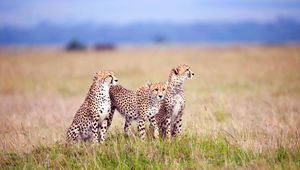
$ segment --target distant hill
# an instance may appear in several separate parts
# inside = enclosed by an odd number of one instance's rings
[[[60,25],[44,22],[33,28],[23,28],[7,26],[0,27],[0,44],[3,45],[24,44],[28,44],[32,45],[37,44],[66,44],[70,39],[76,38],[85,43],[114,43],[118,44],[127,43],[148,43],[152,42],[175,43],[210,43],[245,42],[272,43],[285,43],[300,42],[300,22],[286,18],[279,18],[277,21],[266,23],[247,22],[231,23],[207,23],[201,22],[189,24],[161,23],[138,23],[121,26],[107,24],[103,25],[99,25],[90,23],[84,23],[72,25]]]

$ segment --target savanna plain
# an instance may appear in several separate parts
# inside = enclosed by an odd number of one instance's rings
[[[230,46],[208,47],[198,46],[174,47],[169,46],[159,47],[122,47],[112,51],[102,51],[66,52],[62,50],[45,48],[36,49],[0,49],[0,169],[43,169],[47,168],[56,169],[300,169],[300,46],[254,46]],[[131,89],[135,89],[149,81],[166,81],[170,70],[178,64],[188,64],[195,73],[194,79],[185,81],[186,107],[183,118],[183,135],[170,141],[158,140],[153,140],[150,134],[145,141],[141,142],[137,136],[125,137],[123,131],[124,120],[117,112],[114,117],[113,123],[108,132],[107,140],[97,145],[82,143],[71,146],[64,146],[66,130],[71,123],[74,115],[84,99],[92,80],[93,73],[99,70],[113,70],[119,79],[119,84]],[[136,134],[136,123],[131,127]]]

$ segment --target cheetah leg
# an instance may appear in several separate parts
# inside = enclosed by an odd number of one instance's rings
[[[143,119],[139,119],[138,122],[138,129],[140,137],[141,140],[145,140],[145,120]]]
[[[75,126],[71,126],[68,130],[67,133],[66,142],[68,143],[72,143],[74,144],[78,142],[79,136],[79,127],[74,125]]]
[[[172,136],[179,136],[181,133],[182,119],[181,117],[178,117],[175,124],[174,125],[174,129],[172,131]]]
[[[100,125],[100,130],[99,128],[100,132],[100,141],[104,141],[106,137],[106,135],[108,124],[107,120],[105,119]]]
[[[178,113],[178,115],[176,119],[175,120],[174,125],[172,129],[172,136],[179,136],[181,133],[182,122],[182,118],[184,107],[183,105],[182,107]]]
[[[107,131],[111,125],[115,110],[115,107],[111,107],[111,109],[109,113],[109,116],[107,118],[107,129],[106,127]]]
[[[153,136],[156,140],[159,136],[159,131],[157,123],[155,119],[155,117],[156,116],[152,115],[150,117],[149,115],[150,127],[152,131],[153,129]]]
[[[161,137],[164,137],[165,132],[164,128],[165,129],[163,125],[164,124],[164,120],[159,120],[159,121],[156,119],[157,122],[156,122],[158,126],[159,131],[159,135],[160,133]],[[153,129],[151,129],[151,132],[153,133]],[[151,128],[151,124],[150,123],[150,128]]]
[[[154,133],[154,128],[151,124],[150,122],[149,129],[151,134],[153,135]]]
[[[132,133],[130,127],[132,122],[130,118],[125,118],[125,120],[124,131],[126,136],[131,136]]]
[[[163,128],[164,134],[163,134],[166,139],[169,140],[171,139],[171,118],[173,111],[173,109],[171,107],[170,105],[168,108],[165,109],[170,111],[166,113],[166,117],[164,121]]]
[[[93,114],[92,123],[92,129],[91,127],[92,133],[92,143],[97,143],[99,141],[98,138],[98,133],[99,117],[101,117],[97,114]]]
[[[164,129],[165,133],[164,136],[165,134],[165,138],[170,139],[171,139],[171,118],[172,117],[168,116],[165,121],[165,125]]]

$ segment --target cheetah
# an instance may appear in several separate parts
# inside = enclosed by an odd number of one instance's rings
[[[110,87],[110,93],[112,104],[111,115],[109,121],[109,126],[111,121],[115,110],[121,113],[121,115],[125,117],[124,133],[129,137],[132,133],[130,129],[131,124],[133,120],[137,121],[138,125],[138,129],[141,140],[145,140],[145,120],[148,119],[150,123],[154,130],[154,138],[158,138],[159,134],[159,130],[157,124],[155,120],[155,114],[159,112],[160,102],[164,98],[167,87],[167,82],[160,82],[156,83],[149,83],[139,88],[135,91],[129,90],[119,85]]]
[[[95,73],[92,84],[89,90],[83,103],[76,113],[74,117],[73,121],[71,125],[67,131],[67,143],[71,142],[75,143],[79,140],[85,141],[90,140],[94,143],[97,143],[99,140],[99,133],[100,135],[100,140],[103,141],[105,140],[106,131],[108,115],[110,114],[111,103],[109,95],[109,89],[111,85],[116,85],[118,80],[115,76],[113,72],[109,71],[100,71],[97,73]],[[98,134],[99,128],[100,130]]]
[[[184,88],[183,85],[185,80],[191,79],[195,75],[194,74],[189,67],[190,66],[184,65],[179,65],[171,70],[170,75],[169,73],[168,86],[166,92],[165,98],[163,100],[160,108],[158,114],[155,115],[156,122],[158,123],[159,128],[162,132],[163,136],[169,139],[173,136],[180,135],[181,131],[182,121],[182,117],[185,106],[184,92]]]

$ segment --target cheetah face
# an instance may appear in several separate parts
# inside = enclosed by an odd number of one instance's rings
[[[193,73],[190,68],[188,67],[190,66],[184,65],[180,65],[172,69],[171,74],[171,78],[173,82],[175,82],[179,83],[189,79],[192,79],[194,75],[194,71]]]
[[[96,72],[95,79],[102,83],[104,83],[110,86],[113,85],[117,85],[118,79],[114,74],[114,72],[110,71],[99,71],[97,74]]]
[[[152,97],[158,100],[159,101],[160,101],[165,97],[166,91],[168,84],[168,82],[160,82],[156,83],[151,83],[147,85],[149,85],[150,93],[151,97]]]

